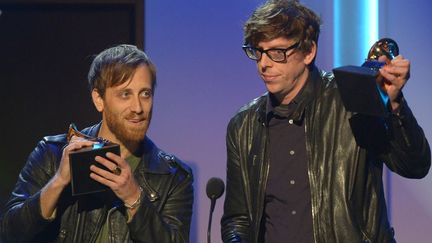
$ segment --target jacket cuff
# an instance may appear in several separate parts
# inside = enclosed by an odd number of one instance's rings
[[[128,214],[127,221],[129,227],[132,232],[135,231],[132,229],[137,229],[142,227],[145,228],[146,224],[149,220],[147,220],[148,218],[148,211],[152,208],[154,207],[150,201],[144,196],[142,196],[142,200],[140,205],[137,208],[135,213],[133,217],[130,217]]]
[[[390,123],[393,129],[394,138],[397,140],[402,141],[406,148],[413,148],[413,137],[416,137],[411,134],[417,130],[417,123],[406,101],[403,96],[401,96],[400,105],[397,110],[393,111],[390,116]]]
[[[27,207],[27,210],[35,212],[37,211],[39,213],[33,213],[29,215],[34,215],[33,222],[37,225],[43,226],[45,224],[52,222],[56,217],[57,213],[57,209],[55,209],[51,216],[48,218],[44,218],[42,214],[41,201],[40,194],[41,196],[41,191],[39,191],[28,199],[27,204],[25,207]]]

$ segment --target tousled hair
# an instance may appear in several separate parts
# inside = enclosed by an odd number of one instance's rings
[[[281,37],[294,40],[299,43],[299,47],[297,49],[304,53],[308,53],[312,50],[313,43],[318,44],[319,35],[321,22],[319,17],[311,10],[299,3],[299,0],[270,0],[257,8],[244,25],[244,41],[246,45],[257,46],[260,41],[269,41]]]
[[[88,75],[88,80],[90,91],[96,89],[99,94],[103,97],[107,88],[122,84],[131,78],[134,74],[138,66],[142,65],[146,65],[149,69],[151,75],[152,85],[152,91],[153,93],[156,85],[156,69],[154,65],[145,53],[133,45],[122,44],[114,47],[109,48],[103,51],[95,57],[91,65]]]

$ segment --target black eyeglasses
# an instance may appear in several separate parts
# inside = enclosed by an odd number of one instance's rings
[[[259,48],[255,48],[248,45],[243,45],[243,49],[248,57],[249,58],[253,60],[259,61],[262,57],[263,53],[267,54],[267,55],[272,61],[277,62],[285,62],[287,58],[286,52],[290,50],[296,48],[299,46],[299,42],[296,43],[284,49],[282,48],[272,48],[265,50]]]

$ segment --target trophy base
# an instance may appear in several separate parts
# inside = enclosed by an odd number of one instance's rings
[[[75,196],[99,192],[105,191],[109,189],[108,187],[90,178],[90,166],[93,165],[103,169],[108,170],[108,169],[94,160],[96,156],[106,157],[106,152],[111,152],[120,155],[120,148],[118,144],[111,143],[106,145],[101,148],[96,148],[88,147],[69,153],[71,176],[71,183],[72,195]]]
[[[388,115],[387,103],[389,99],[387,95],[378,84],[376,80],[378,73],[377,69],[367,67],[349,66],[345,66],[333,69],[333,71],[340,95],[345,107],[349,111],[374,116],[384,117]]]

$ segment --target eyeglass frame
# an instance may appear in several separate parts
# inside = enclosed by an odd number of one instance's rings
[[[263,54],[266,54],[272,61],[282,63],[280,62],[285,62],[287,59],[287,55],[286,53],[290,50],[298,48],[300,44],[300,42],[297,42],[292,45],[286,48],[271,48],[264,50],[261,48],[256,48],[246,44],[243,45],[242,48],[249,59],[257,61],[261,60]],[[282,51],[283,55],[284,53],[284,58],[281,60],[274,60],[272,56],[267,53],[270,51]],[[253,51],[255,54],[257,50],[260,54],[259,58],[254,58],[248,55],[248,49]]]

